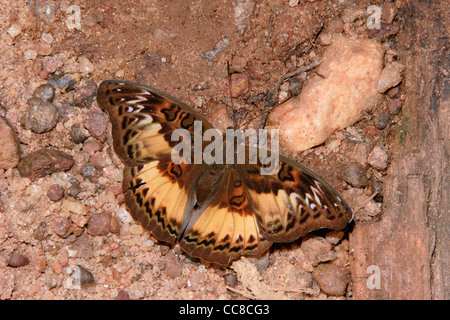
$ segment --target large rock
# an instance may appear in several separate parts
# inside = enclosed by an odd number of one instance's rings
[[[24,177],[30,178],[31,180],[35,180],[44,176],[60,171],[65,171],[70,169],[74,164],[73,157],[61,151],[52,149],[41,149],[27,155],[20,159],[19,163],[17,167],[21,176]]]
[[[16,167],[19,161],[20,156],[20,152],[19,141],[14,131],[10,125],[0,116],[0,169],[7,169]]]
[[[336,40],[325,52],[322,62],[316,72],[322,76],[316,75],[304,85],[300,95],[282,104],[273,110],[268,119],[268,128],[280,129],[280,144],[293,151],[303,151],[323,143],[331,133],[351,125],[360,119],[362,113],[378,104],[382,96],[378,91],[378,82],[383,66],[383,51],[379,43],[373,40],[365,39],[349,39],[342,37]]]

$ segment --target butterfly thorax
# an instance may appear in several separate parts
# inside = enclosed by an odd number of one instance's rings
[[[201,207],[204,205],[208,205],[204,202],[211,198],[211,195],[215,192],[220,181],[222,180],[227,167],[228,166],[223,164],[221,165],[215,164],[213,165],[208,165],[203,172],[199,178],[196,185],[196,193],[195,191],[197,205]]]

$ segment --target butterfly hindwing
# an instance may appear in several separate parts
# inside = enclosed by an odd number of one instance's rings
[[[176,242],[186,225],[189,213],[194,206],[193,198],[190,192],[194,187],[195,180],[198,178],[201,169],[198,165],[178,164],[173,163],[169,157],[164,159],[151,161],[145,164],[133,167],[125,166],[124,173],[123,189],[125,196],[125,201],[134,219],[139,222],[144,228],[152,233],[158,240],[171,243]]]
[[[243,255],[259,255],[271,246],[272,242],[265,240],[259,231],[258,223],[255,216],[247,195],[246,190],[235,169],[228,168],[224,174],[220,183],[216,190],[211,195],[212,199],[208,203],[206,207],[199,207],[200,211],[187,228],[180,241],[180,246],[190,255],[221,264],[226,265]]]
[[[352,211],[338,193],[324,180],[303,166],[279,154],[279,166],[272,175],[260,175],[261,165],[237,165],[238,171],[247,189],[247,193],[252,204],[261,232],[267,240],[275,242],[291,242],[314,230],[321,228],[327,228],[335,230],[342,230],[352,219]]]

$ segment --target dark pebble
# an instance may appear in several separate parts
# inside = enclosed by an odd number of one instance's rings
[[[76,106],[82,108],[87,108],[91,107],[92,103],[95,98],[96,91],[97,89],[97,85],[93,80],[89,79],[87,80],[83,79],[80,83],[80,84],[76,89],[74,92],[73,101],[75,105]]]
[[[82,125],[83,124],[75,124],[73,125],[72,125],[70,130],[69,133],[70,138],[73,142],[77,144],[82,143],[89,137],[86,131],[86,133],[83,132],[85,131]]]
[[[20,159],[17,168],[21,176],[22,177],[26,177],[34,180],[56,172],[69,170],[74,164],[73,158],[69,155],[61,151],[52,149],[40,149],[25,156]]]
[[[70,235],[72,231],[71,228],[71,223],[69,222],[67,218],[56,216],[52,221],[52,226],[53,232],[62,238],[65,239]]]
[[[92,215],[88,223],[88,229],[87,227],[88,232],[92,235],[107,235],[109,232],[111,228],[111,217],[108,213],[104,212],[99,212],[101,213],[96,213]]]
[[[35,240],[41,241],[45,238],[47,225],[45,222],[41,222],[35,230],[34,229],[33,236]]]
[[[80,265],[77,265],[78,269],[79,267],[79,272],[80,278],[79,278],[81,285],[85,287],[90,285],[95,284],[95,280],[93,274],[88,270]]]
[[[57,184],[54,184],[48,189],[47,194],[48,198],[52,201],[57,202],[55,201],[60,201],[64,196],[64,189],[61,185]]]
[[[347,165],[343,171],[342,171],[341,175],[341,179],[353,186],[353,187],[360,188],[367,186],[368,182],[368,180],[366,174],[366,169],[360,164],[356,162],[354,162]]]
[[[289,89],[290,96],[297,96],[301,91],[303,83],[300,79],[294,78],[292,78],[289,82]]]
[[[238,281],[236,273],[232,272],[234,273],[229,272],[231,273],[227,273],[224,277],[224,279],[225,285],[226,285],[230,287],[235,287],[238,283]]]
[[[20,267],[25,266],[29,264],[29,259],[25,255],[18,253],[14,252],[11,256],[11,257],[8,264],[11,267]]]
[[[387,112],[382,112],[374,119],[374,123],[377,129],[381,130],[385,128],[388,124],[391,119],[391,117],[389,113]]]
[[[36,133],[44,133],[50,131],[55,128],[58,122],[59,118],[59,114],[58,110],[52,103],[48,102],[36,97],[28,99],[28,106],[29,104],[28,112],[21,120],[22,124],[25,129],[29,129]]]
[[[94,166],[90,165],[86,165],[81,168],[81,173],[84,178],[89,179],[89,178],[97,176],[98,173],[96,168]]]
[[[79,184],[80,183],[73,183],[67,190],[67,194],[72,197],[75,198],[77,198],[78,194],[82,191],[82,189]]]
[[[53,101],[55,94],[55,92],[54,87],[49,84],[43,84],[36,88],[34,92],[33,91],[33,96],[39,98],[44,101],[51,102]]]
[[[374,199],[374,201],[381,203],[383,202],[383,182],[377,179],[374,179],[372,185],[372,187],[374,191],[378,192],[376,196],[372,199]]]
[[[64,93],[75,89],[79,83],[81,78],[79,74],[77,73],[65,73],[67,74],[55,75],[50,79],[47,82],[61,92]]]

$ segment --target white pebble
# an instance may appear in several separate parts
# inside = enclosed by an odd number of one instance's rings
[[[29,60],[33,60],[37,57],[37,53],[36,51],[31,49],[27,49],[24,53],[24,58]]]
[[[14,38],[18,36],[21,32],[22,31],[20,26],[16,24],[12,24],[10,28],[7,31],[10,36]]]
[[[53,37],[52,35],[47,33],[43,33],[41,37],[43,41],[49,44],[51,44],[53,41]]]

